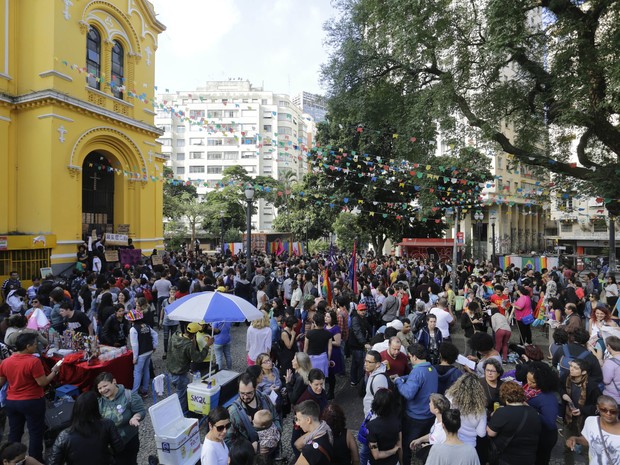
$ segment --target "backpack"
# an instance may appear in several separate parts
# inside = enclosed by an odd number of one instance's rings
[[[564,344],[562,347],[563,351],[563,355],[559,362],[560,370],[560,375],[563,377],[568,375],[569,371],[569,362],[575,359],[574,355],[571,355],[568,349],[568,344]],[[590,352],[587,350],[585,350],[576,357],[576,358],[581,359],[585,359]]]
[[[426,327],[426,318],[427,314],[425,313],[421,314],[417,312],[415,312],[413,317],[409,317],[411,318],[411,330],[416,337],[420,330]]]
[[[388,386],[387,387],[392,393],[396,395],[399,394],[392,379],[387,375],[383,372],[377,374],[373,376],[373,380],[376,376],[382,375],[386,378]],[[373,397],[374,397],[375,393],[372,387],[372,382],[370,385],[370,392]]]
[[[142,290],[142,294],[145,299],[150,303],[154,300],[151,290],[147,288],[143,288]]]
[[[373,375],[376,376],[382,375],[386,378],[387,382],[387,389],[391,391],[393,395],[395,411],[400,413],[401,407],[404,403],[402,397],[400,393],[396,387],[393,380],[384,372]],[[371,395],[374,397],[375,393],[372,388],[372,384],[371,382],[370,391]],[[365,396],[365,387],[363,393]]]

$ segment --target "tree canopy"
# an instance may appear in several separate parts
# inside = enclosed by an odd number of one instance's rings
[[[330,122],[340,124],[345,130],[371,122],[379,133],[408,135],[391,141],[391,146],[407,153],[406,159],[428,160],[432,155],[437,134],[457,154],[468,145],[474,145],[486,156],[509,154],[514,162],[541,167],[558,175],[571,177],[582,191],[605,198],[609,211],[617,215],[620,195],[620,131],[618,114],[620,107],[620,2],[609,0],[475,0],[338,0],[341,15],[327,26],[331,55],[323,70],[323,78],[329,89],[330,105]],[[382,154],[386,148],[377,141],[366,149]]]

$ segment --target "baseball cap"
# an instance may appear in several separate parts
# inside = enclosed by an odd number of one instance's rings
[[[359,303],[357,306],[357,310],[366,310],[367,308],[366,304],[364,303]]]
[[[395,319],[385,325],[388,327],[391,327],[396,329],[400,332],[403,328],[403,324],[400,320],[396,319]]]
[[[193,334],[200,332],[202,330],[202,326],[200,323],[192,322],[187,325],[187,332]]]

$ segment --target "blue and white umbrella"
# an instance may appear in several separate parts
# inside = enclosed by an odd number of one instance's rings
[[[169,319],[192,322],[198,322],[203,321],[207,323],[222,322],[235,322],[252,321],[263,318],[263,314],[251,303],[235,295],[218,292],[208,291],[198,293],[193,293],[183,297],[168,305],[165,309]]]

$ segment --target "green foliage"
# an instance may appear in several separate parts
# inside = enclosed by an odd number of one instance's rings
[[[185,241],[186,243],[188,232],[186,225],[181,221],[171,220],[164,224],[164,233],[166,244],[168,250],[178,250]]]
[[[342,14],[327,26],[331,53],[322,75],[330,93],[330,124],[325,138],[333,145],[346,144],[352,150],[421,162],[430,161],[434,151],[432,144],[439,130],[456,158],[473,140],[482,154],[512,154],[514,162],[541,167],[558,175],[572,178],[572,185],[612,201],[620,197],[620,126],[620,2],[601,0],[578,2],[571,0],[483,0],[472,2],[448,0],[339,0],[337,5]],[[378,129],[384,136],[369,133],[351,134],[351,127],[359,124]],[[419,143],[411,144],[404,138],[394,141],[388,139],[391,132],[416,136]],[[571,163],[576,156],[580,165]]]
[[[197,188],[193,185],[186,185],[183,181],[177,180],[171,183],[165,181],[163,188],[163,218],[178,219],[181,212],[177,209],[178,205],[177,200],[184,194],[188,194],[190,197],[197,198]],[[169,179],[175,179],[171,168],[164,166],[164,178]]]
[[[360,244],[368,243],[369,239],[368,231],[368,224],[365,228],[360,222],[360,217],[355,214],[347,212],[341,212],[336,220],[334,224],[334,231],[336,235],[336,244],[340,250],[352,251],[354,242],[357,238]]]

